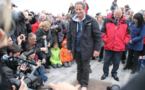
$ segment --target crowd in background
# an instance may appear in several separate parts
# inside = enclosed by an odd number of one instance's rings
[[[11,29],[9,33],[8,34],[8,45],[5,47],[0,49],[0,58],[3,58],[4,54],[10,57],[18,57],[23,59],[28,60],[37,64],[38,69],[36,73],[41,78],[42,82],[42,84],[47,81],[47,77],[45,74],[50,67],[56,68],[65,67],[70,67],[73,63],[75,61],[72,54],[73,53],[68,50],[67,41],[67,33],[69,30],[69,22],[71,19],[75,14],[75,7],[71,4],[70,8],[69,6],[68,14],[63,14],[59,16],[55,16],[52,14],[45,11],[46,10],[39,12],[41,13],[36,13],[32,11],[27,10],[21,11],[15,11],[15,7],[13,4],[12,11],[12,16]],[[97,16],[93,17],[97,22],[99,26],[99,28],[102,33],[102,38],[104,42],[101,43],[102,48],[101,48],[99,57],[97,58],[100,63],[101,62],[104,62],[104,68],[103,66],[104,75],[100,78],[103,80],[109,75],[105,73],[107,69],[111,63],[116,66],[117,64],[116,71],[119,67],[119,66],[120,61],[119,60],[116,65],[116,62],[110,61],[106,62],[105,59],[109,58],[105,55],[111,54],[110,51],[123,51],[121,55],[121,62],[125,65],[124,70],[128,69],[132,69],[132,74],[139,71],[140,70],[139,59],[145,59],[143,56],[144,56],[145,52],[145,38],[144,40],[145,32],[144,22],[145,18],[145,10],[142,10],[135,14],[128,4],[121,8],[121,12],[123,13],[118,15],[121,15],[122,21],[117,21],[115,22],[115,18],[112,16],[114,13],[115,9],[120,7],[117,4],[117,0],[114,0],[110,9],[112,11],[105,16],[101,15],[101,11],[97,11],[96,15]],[[122,28],[128,30],[124,35],[128,35],[128,39],[127,39],[123,37],[122,41],[118,41],[116,42],[120,43],[124,42],[125,46],[123,50],[118,49],[123,46],[112,47],[112,45],[105,45],[109,42],[110,42],[119,37],[120,38],[119,36],[112,37],[107,40],[109,36],[106,35],[111,34],[115,33],[116,32],[105,31],[104,27],[108,26],[104,26],[108,19],[113,21],[108,21],[111,22],[116,23],[115,25],[122,24],[122,23],[127,25],[127,29],[124,25]],[[13,63],[12,65],[10,65],[16,72],[18,69]],[[119,77],[115,76],[114,77],[115,80],[119,81]],[[21,71],[22,70],[25,69],[26,72],[26,67],[21,69],[21,67],[25,65],[19,66]],[[122,35],[125,33],[120,31],[118,35]],[[86,12],[86,14],[89,8],[87,4],[85,5],[87,5]],[[96,58],[92,56],[92,59],[96,59]],[[121,45],[119,44],[114,44],[113,46],[116,45]],[[128,41],[123,41],[125,39]]]

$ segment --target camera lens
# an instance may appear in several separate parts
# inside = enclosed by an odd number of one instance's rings
[[[20,39],[23,39],[25,37],[21,36],[20,35]]]

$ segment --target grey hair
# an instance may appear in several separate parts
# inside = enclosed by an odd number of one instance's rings
[[[79,1],[75,3],[75,6],[79,4],[80,6],[81,4],[84,10],[86,6],[84,2],[80,1]]]
[[[121,8],[117,8],[113,11],[116,12],[121,12],[123,15],[123,12]]]
[[[30,38],[34,36],[34,35],[37,36],[35,34],[31,32],[31,33],[28,34],[28,38]]]

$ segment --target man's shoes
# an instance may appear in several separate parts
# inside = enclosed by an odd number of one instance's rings
[[[101,62],[103,60],[100,58],[99,57],[98,62]]]
[[[119,79],[117,75],[113,75],[111,76],[115,79],[113,80],[119,81]]]
[[[132,69],[131,74],[136,74],[134,73],[139,72],[135,69]]]
[[[108,76],[104,74],[101,78],[101,80],[103,80],[107,78]]]
[[[122,64],[125,64],[125,60],[122,60]]]
[[[126,66],[122,69],[125,70],[129,69],[130,68]]]
[[[81,87],[81,90],[87,90],[87,87]]]

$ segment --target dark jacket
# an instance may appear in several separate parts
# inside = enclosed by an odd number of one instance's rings
[[[19,13],[14,13],[17,15],[13,16],[13,18],[15,25],[14,30],[14,34],[11,36],[14,37],[15,40],[19,35],[24,34],[26,37],[28,34],[27,29],[25,21],[25,17],[23,13],[21,12],[17,12]]]
[[[40,29],[36,32],[37,40],[37,46],[41,48],[41,47],[45,47],[44,40],[42,37],[45,35],[48,36],[46,38],[47,42],[51,43],[50,44],[50,46],[52,46],[54,41],[54,37],[52,37],[52,33],[49,29],[47,32],[41,29]],[[41,59],[42,58],[47,57],[45,55],[47,54],[38,53],[38,55]],[[50,54],[50,48],[48,48],[48,51],[47,56],[50,56],[51,52]],[[43,57],[41,57],[41,56],[42,56]]]
[[[101,46],[101,33],[99,29],[99,27],[96,21],[91,17],[87,15],[86,14],[86,18],[83,20],[83,24],[80,40],[80,49],[82,57],[82,59],[88,60],[88,58],[89,60],[91,56],[92,58],[93,52],[94,50],[99,51]],[[74,56],[74,50],[76,49],[75,44],[76,46],[76,40],[75,40],[77,36],[77,22],[72,19],[69,24],[69,29],[67,37],[68,41],[68,49],[72,51],[72,52]]]
[[[7,65],[2,65],[0,62],[0,72],[1,70],[0,75],[1,79],[0,80],[0,89],[3,90],[11,90],[11,88],[12,84],[10,79],[13,78],[14,78],[15,75],[14,74],[13,70],[6,66]]]
[[[36,33],[37,38],[37,42],[40,47],[44,47],[44,39],[42,37],[45,35],[48,37],[46,38],[49,43],[50,41],[51,46],[53,42],[53,39],[51,31],[49,29],[47,32],[41,29],[39,29]]]

